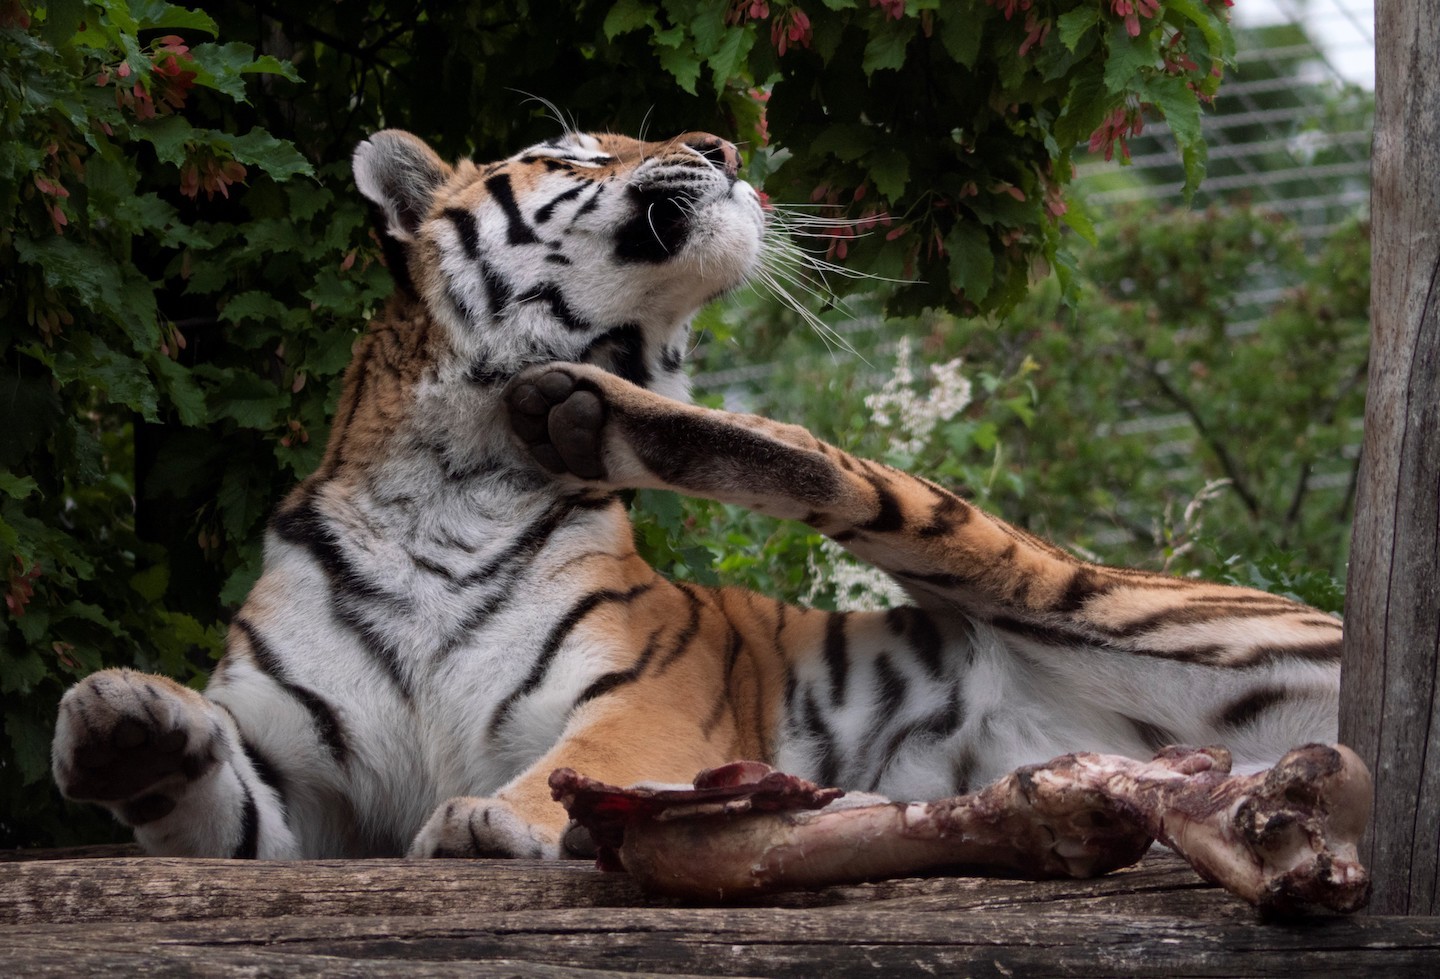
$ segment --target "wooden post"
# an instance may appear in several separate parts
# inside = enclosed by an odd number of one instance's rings
[[[1363,858],[1374,876],[1373,914],[1440,915],[1440,597],[1440,0],[1379,0],[1376,16],[1377,62],[1376,112],[1372,159],[1372,345],[1359,490],[1347,590],[1339,737],[1365,759],[1375,775],[1375,811]]]

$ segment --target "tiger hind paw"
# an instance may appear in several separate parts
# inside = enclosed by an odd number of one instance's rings
[[[62,700],[51,754],[55,780],[63,795],[73,800],[99,802],[113,809],[128,825],[137,826],[168,814],[175,807],[177,794],[201,778],[223,759],[227,743],[207,701],[198,693],[165,678],[116,668],[95,673],[70,689]]]

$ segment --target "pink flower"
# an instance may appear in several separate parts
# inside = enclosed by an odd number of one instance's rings
[[[1124,18],[1128,35],[1133,37],[1138,36],[1140,32],[1139,17],[1151,18],[1157,14],[1160,0],[1110,0],[1112,11],[1115,15]]]
[[[1018,52],[1021,57],[1026,56],[1033,48],[1042,46],[1051,29],[1052,23],[1050,18],[1039,18],[1036,10],[1032,9],[1027,12],[1025,27],[1028,33]]]
[[[794,7],[774,19],[772,23],[772,42],[776,48],[778,55],[784,56],[789,46],[797,43],[802,47],[808,48],[811,42],[812,30],[809,18],[800,7]]]
[[[1143,130],[1143,117],[1141,107],[1122,106],[1112,111],[1092,134],[1088,144],[1091,152],[1099,152],[1103,147],[1106,161],[1110,161],[1113,157],[1114,143],[1118,140],[1121,150],[1122,160],[1128,164],[1130,157],[1126,136],[1131,135],[1139,135]]]
[[[870,0],[870,6],[882,8],[885,16],[891,19],[898,20],[902,19],[904,15],[905,0]]]
[[[1007,21],[1011,19],[1017,11],[1029,11],[1032,5],[1032,0],[986,0],[986,4],[1000,10]]]

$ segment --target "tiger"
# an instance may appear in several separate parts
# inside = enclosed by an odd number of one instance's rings
[[[761,272],[774,209],[742,178],[735,145],[700,131],[661,141],[570,131],[496,163],[448,162],[412,133],[383,129],[360,143],[352,158],[356,187],[373,208],[395,291],[356,342],[322,461],[279,505],[266,526],[262,574],[234,617],[204,692],[130,669],[99,670],[70,688],[60,702],[51,762],[62,795],[106,807],[150,855],[276,859],[396,856],[557,858],[586,850],[546,784],[551,771],[567,767],[612,784],[678,783],[734,759],[755,759],[822,784],[904,800],[962,794],[1022,765],[1081,750],[1148,758],[1168,743],[1228,745],[1239,771],[1263,769],[1293,745],[1336,738],[1341,621],[1290,599],[1249,589],[1091,562],[986,512],[938,483],[846,453],[794,425],[691,404],[684,363],[695,313]],[[670,490],[804,523],[899,582],[909,603],[874,612],[807,609],[736,587],[706,587],[661,575],[638,554],[625,494],[636,489]]]

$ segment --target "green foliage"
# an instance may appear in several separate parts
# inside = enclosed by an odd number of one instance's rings
[[[167,31],[216,32],[211,17],[159,2],[54,5],[0,25],[0,84],[7,108],[0,122],[0,257],[11,283],[0,295],[4,364],[0,394],[10,411],[0,445],[0,531],[8,607],[0,625],[0,703],[7,742],[0,764],[0,844],[74,840],[94,830],[89,812],[56,817],[52,796],[28,787],[46,784],[55,707],[66,684],[103,666],[130,665],[198,683],[221,648],[220,598],[237,599],[257,571],[259,530],[275,497],[316,464],[344,364],[365,311],[389,291],[388,275],[376,263],[363,212],[349,197],[339,202],[293,145],[241,121],[249,78],[297,79],[294,69],[241,43],[187,43]],[[266,314],[246,318],[245,296],[264,295]]]

